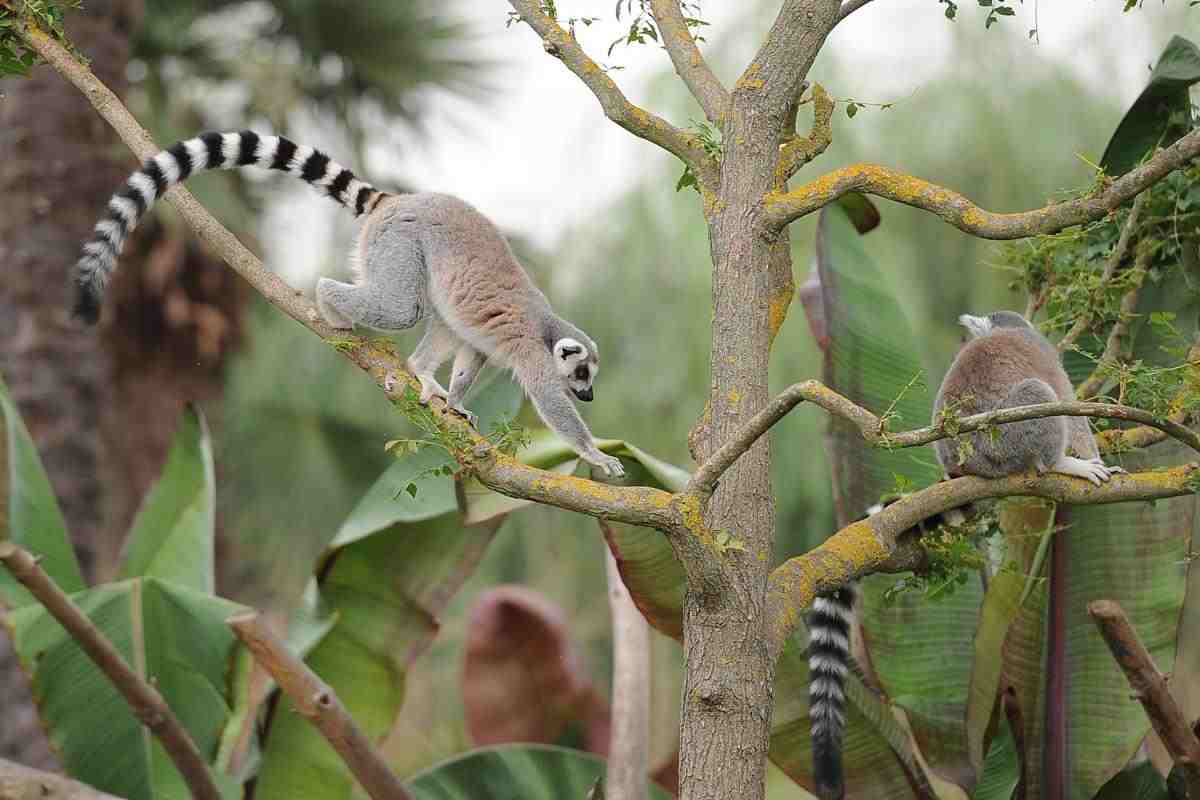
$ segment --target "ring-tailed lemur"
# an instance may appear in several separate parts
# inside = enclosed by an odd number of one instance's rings
[[[958,322],[967,329],[968,337],[940,386],[934,406],[934,425],[947,405],[961,416],[1014,406],[1074,399],[1074,392],[1056,349],[1021,314],[999,310],[984,317],[961,315]],[[933,443],[939,461],[949,478],[967,475],[996,478],[1028,470],[1053,471],[1086,479],[1098,485],[1124,469],[1103,463],[1086,417],[1051,417],[1001,425],[994,431],[971,432],[969,446],[962,448],[950,438]],[[810,616],[810,698],[815,786],[820,800],[840,800],[844,795],[842,756],[845,706],[844,681],[851,663],[850,640],[857,584],[851,583],[832,593],[816,598]],[[933,529],[947,520],[956,525],[964,509],[953,509],[921,522],[922,529]],[[884,505],[874,505],[866,516],[880,512]],[[1066,455],[1069,447],[1079,458]]]
[[[947,406],[960,416],[1023,405],[1074,400],[1074,389],[1060,361],[1059,352],[1022,315],[1009,311],[996,311],[982,318],[964,314],[958,318],[969,337],[957,355],[941,385],[934,404],[934,425],[942,412]],[[939,461],[949,478],[970,474],[993,479],[1032,469],[1040,473],[1050,471],[1087,479],[1098,486],[1123,469],[1104,464],[1086,417],[1049,417],[1018,422],[966,434],[968,445],[962,448],[955,439],[943,439],[933,443]],[[1079,457],[1068,456],[1068,447]]]
[[[437,395],[473,422],[475,418],[461,403],[488,358],[512,370],[544,421],[586,460],[616,478],[625,474],[619,460],[600,451],[567,393],[590,402],[599,361],[597,345],[582,331],[554,313],[546,297],[533,284],[494,225],[473,207],[454,197],[438,194],[393,195],[378,190],[320,152],[282,137],[243,133],[207,133],[178,143],[147,160],[109,201],[106,214],[96,225],[75,270],[78,293],[76,315],[92,323],[98,318],[105,288],[126,238],[153,203],[172,185],[201,170],[252,166],[287,171],[327,194],[364,221],[351,257],[357,279],[352,285],[324,278],[317,283],[316,298],[321,315],[335,328],[348,329],[357,324],[386,332],[407,329],[427,318],[426,334],[406,364],[421,383],[421,403]],[[449,392],[436,381],[435,371],[453,354],[454,358]]]

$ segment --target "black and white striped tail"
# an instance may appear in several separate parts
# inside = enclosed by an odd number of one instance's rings
[[[846,700],[845,684],[851,663],[850,637],[858,583],[850,583],[832,593],[815,598],[808,620],[809,627],[810,711],[815,789],[820,800],[841,800],[844,796],[844,776],[842,760]],[[864,517],[870,517],[883,510],[885,504],[875,504],[868,509]]]
[[[845,722],[845,679],[850,666],[850,631],[857,585],[850,584],[830,594],[816,598],[809,616],[810,713],[814,767],[814,779],[817,796],[823,800],[840,800],[844,795],[842,756],[842,741]]]
[[[285,171],[298,177],[324,192],[358,216],[369,213],[384,194],[367,183],[357,179],[351,171],[334,162],[322,152],[278,136],[263,136],[250,131],[236,133],[208,133],[177,143],[147,160],[109,201],[105,215],[95,226],[91,239],[86,242],[76,268],[77,299],[74,315],[93,323],[99,316],[104,291],[126,239],[149,208],[171,185],[181,182],[197,171],[209,169],[231,169],[248,166]]]

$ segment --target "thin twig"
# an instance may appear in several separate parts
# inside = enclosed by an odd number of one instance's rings
[[[913,447],[997,425],[1054,416],[1079,416],[1117,419],[1136,422],[1159,430],[1200,452],[1200,434],[1172,420],[1163,420],[1144,410],[1122,405],[1068,401],[1005,408],[964,417],[953,421],[901,432],[889,432],[881,418],[817,381],[809,380],[789,386],[752,418],[695,472],[688,486],[688,491],[711,493],[721,475],[760,437],[799,403],[808,401],[853,424],[868,444],[889,449]]]
[[[681,11],[679,0],[650,0],[651,11],[660,31],[660,38],[678,74],[702,108],[707,118],[715,125],[720,126],[723,122],[728,110],[730,98],[728,92],[712,71],[700,52]]]
[[[118,797],[97,790],[92,787],[63,776],[35,769],[0,758],[0,800],[106,800],[122,800]]]
[[[194,742],[160,694],[128,665],[117,650],[88,618],[38,565],[36,559],[28,552],[10,541],[0,541],[0,558],[13,576],[33,594],[51,615],[58,621],[85,653],[99,668],[126,700],[136,718],[159,739],[172,762],[179,771],[193,798],[197,800],[219,800],[220,796],[208,767]]]
[[[764,224],[768,231],[776,230],[824,206],[850,192],[871,194],[928,211],[963,231],[986,239],[1012,239],[1058,232],[1068,227],[1101,218],[1176,169],[1185,166],[1200,155],[1200,133],[1200,128],[1187,134],[1140,166],[1120,177],[1103,183],[1093,194],[1019,213],[995,213],[981,208],[957,192],[883,166],[868,164],[859,164],[835,170],[787,193],[771,192],[764,197]]]
[[[233,616],[226,622],[249,650],[257,662],[269,672],[300,714],[311,721],[339,755],[363,788],[373,800],[410,800],[410,796],[370,740],[355,723],[332,690],[279,640],[261,620],[257,611]]]
[[[609,119],[636,136],[653,143],[675,155],[691,167],[705,189],[711,190],[716,188],[718,177],[716,164],[699,143],[696,137],[670,124],[656,115],[631,103],[608,74],[587,55],[574,37],[541,9],[541,3],[536,0],[508,0],[523,22],[527,23],[541,38],[548,53],[559,59],[569,69],[592,91]]]
[[[1142,192],[1136,198],[1112,252],[1106,263],[1099,282],[1099,291],[1105,291],[1113,279],[1120,265],[1124,260],[1132,244],[1142,210],[1149,195],[1149,192]],[[1067,334],[1058,342],[1057,347],[1060,352],[1068,348],[1091,326],[1094,316],[1090,305],[1080,316]],[[1141,283],[1140,279],[1131,291],[1135,298]]]
[[[613,645],[612,720],[605,787],[607,800],[643,800],[647,795],[649,740],[650,680],[650,637],[648,623],[634,604],[621,578],[615,558],[609,548],[604,546],[610,610],[612,619]],[[612,539],[606,529],[606,541]]]
[[[1171,695],[1166,677],[1159,672],[1149,654],[1118,603],[1105,599],[1088,603],[1088,612],[1134,692],[1134,696],[1142,705],[1154,729],[1183,774],[1190,798],[1200,798],[1200,743],[1179,706]]]

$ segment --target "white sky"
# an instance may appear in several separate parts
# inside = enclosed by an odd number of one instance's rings
[[[524,24],[505,28],[508,6],[503,0],[458,0],[447,4],[478,33],[472,52],[496,63],[488,81],[496,88],[484,104],[469,104],[434,94],[428,106],[426,139],[412,141],[403,133],[383,138],[369,150],[365,176],[385,185],[391,177],[424,190],[448,192],[463,197],[505,228],[550,248],[570,226],[599,223],[589,217],[625,189],[650,165],[669,163],[670,157],[605,120],[593,95],[559,62],[543,52],[539,38]],[[993,52],[980,53],[981,79],[1001,79],[1010,70],[1022,70],[1025,48],[1037,48],[1090,83],[1101,83],[1124,107],[1136,96],[1163,41],[1151,31],[1151,22],[1170,20],[1186,35],[1200,35],[1200,8],[1188,12],[1185,0],[1146,0],[1142,9],[1122,15],[1123,0],[1026,0],[1017,7],[1017,17],[1002,21]],[[838,26],[827,45],[839,59],[853,59],[862,84],[831,89],[838,96],[885,100],[900,99],[936,79],[957,54],[952,45],[953,25],[983,25],[983,14],[973,0],[959,0],[959,18],[954,24],[942,18],[943,6],[932,0],[876,0]],[[304,286],[332,233],[329,205],[310,193],[291,194],[268,216],[268,254],[285,276]],[[613,0],[558,0],[560,18],[591,13],[603,21],[579,30],[582,43],[595,60],[624,67],[611,74],[632,101],[645,106],[648,80],[670,64],[665,52],[654,46],[617,47],[610,60],[604,50],[623,30],[613,19]],[[748,30],[742,0],[703,0],[707,51],[725,49],[731,64],[746,64],[768,20]],[[1036,9],[1040,44],[1026,41],[1026,32],[1033,26]],[[736,69],[719,74],[728,87],[736,77]],[[687,125],[688,119],[670,119],[676,125]],[[1107,62],[1113,52],[1121,54],[1115,63]]]

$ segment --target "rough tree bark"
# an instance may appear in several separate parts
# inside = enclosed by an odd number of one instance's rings
[[[683,612],[686,663],[681,727],[680,774],[683,799],[742,797],[751,800],[763,797],[773,695],[774,662],[764,629],[765,592],[775,534],[768,439],[762,436],[725,474],[709,505],[709,527],[737,537],[746,547],[719,555],[716,586],[690,579]],[[731,106],[723,134],[725,149],[717,199],[708,220],[713,263],[713,318],[708,452],[713,452],[768,403],[768,364],[772,333],[772,236],[764,235],[761,219],[763,197],[774,188],[779,146],[794,118],[793,103],[822,42],[837,20],[837,0],[785,3],[767,40],[732,92]]]

